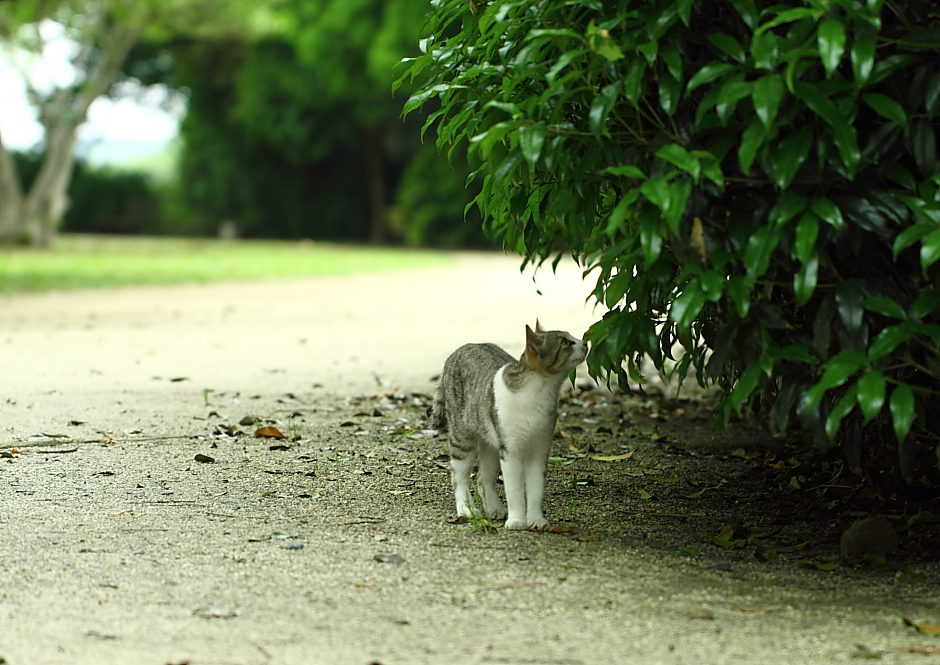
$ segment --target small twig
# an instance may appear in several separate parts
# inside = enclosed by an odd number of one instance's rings
[[[40,454],[52,454],[71,453],[76,452],[80,449],[78,447],[74,447],[76,448],[53,450],[38,450],[33,452]]]
[[[67,444],[94,444],[111,443],[115,444],[128,443],[138,441],[155,441],[181,439],[193,439],[206,435],[198,434],[188,434],[184,435],[170,435],[160,436],[132,437],[121,439],[117,439],[108,437],[93,439],[68,439]],[[0,449],[5,449],[35,447],[51,444],[49,440],[43,440],[39,441],[29,441],[0,444]]]
[[[382,519],[374,519],[370,518],[368,519],[360,520],[341,523],[338,525],[342,526],[364,524],[379,524],[388,520]]]

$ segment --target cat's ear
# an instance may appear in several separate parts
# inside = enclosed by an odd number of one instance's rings
[[[536,368],[539,366],[539,358],[541,347],[541,342],[536,333],[526,324],[526,342],[525,357],[531,367]]]
[[[545,331],[542,327],[538,319],[536,321],[536,326],[535,331],[538,333],[544,333]]]

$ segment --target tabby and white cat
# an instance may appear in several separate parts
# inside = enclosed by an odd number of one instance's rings
[[[432,427],[448,432],[451,471],[458,516],[471,517],[474,505],[470,487],[470,477],[475,458],[479,458],[477,489],[487,517],[506,518],[505,529],[545,530],[549,527],[542,510],[546,469],[556,421],[558,395],[566,376],[586,358],[587,343],[563,331],[544,331],[537,321],[535,332],[526,325],[526,349],[518,361],[495,344],[468,344],[459,348],[447,359],[429,412]],[[501,469],[509,514],[497,495],[496,482]]]

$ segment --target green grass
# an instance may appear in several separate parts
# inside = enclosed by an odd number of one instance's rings
[[[276,241],[242,240],[225,242],[212,239],[196,239],[78,235],[64,234],[47,250],[16,247],[0,247],[0,293],[36,292],[84,288],[108,288],[129,286],[334,276],[446,265],[452,260],[446,253],[391,248],[336,245],[307,241]]]

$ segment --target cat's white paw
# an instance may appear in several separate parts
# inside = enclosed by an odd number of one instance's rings
[[[487,516],[491,519],[504,519],[508,513],[507,509],[504,506],[500,505],[498,506],[489,508],[487,511]]]
[[[457,504],[457,513],[458,517],[469,518],[473,516],[474,512],[472,508],[469,504]]]
[[[539,518],[533,520],[528,524],[527,529],[531,531],[546,531],[549,527],[549,523],[543,518]]]
[[[508,530],[525,530],[527,527],[525,520],[519,519],[510,519],[505,522],[504,528]]]

